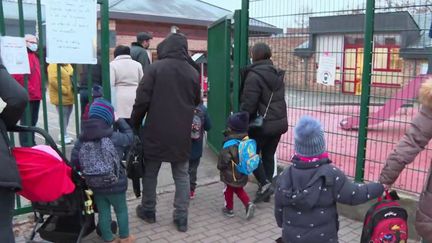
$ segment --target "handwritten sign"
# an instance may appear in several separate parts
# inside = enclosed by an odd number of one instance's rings
[[[336,57],[332,55],[328,54],[322,54],[319,59],[317,75],[317,83],[330,86],[334,86],[335,84],[336,63]]]
[[[24,38],[18,37],[13,37],[5,36],[0,38],[0,49],[1,57],[3,64],[6,68],[10,74],[29,74],[30,70],[27,50],[26,45]]]
[[[96,56],[97,42],[97,0],[76,0],[72,1],[56,0],[46,0],[46,19],[47,41],[47,63],[63,63],[86,64],[97,64]]]

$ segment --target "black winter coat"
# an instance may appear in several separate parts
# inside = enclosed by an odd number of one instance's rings
[[[10,128],[14,126],[23,114],[28,100],[28,95],[25,89],[17,82],[10,75],[0,62],[0,98],[7,104],[0,114],[0,187],[10,189],[16,191],[21,189],[21,181],[17,167],[16,162],[11,153],[9,141],[7,133],[7,128]]]
[[[282,172],[277,181],[275,196],[275,216],[278,226],[283,228],[283,239],[285,243],[301,243],[306,242],[311,243],[338,242],[338,232],[339,226],[336,202],[351,205],[356,205],[364,203],[381,195],[384,190],[383,185],[377,183],[361,184],[357,184],[349,180],[342,171],[332,165],[330,159],[325,159],[314,162],[305,163],[294,157],[293,165]]]
[[[191,151],[191,131],[194,109],[200,102],[200,92],[199,73],[187,62],[188,56],[187,41],[185,37],[179,34],[172,34],[159,44],[157,49],[159,60],[149,66],[144,76],[137,89],[136,98],[131,117],[131,122],[137,131],[141,125],[145,116],[142,141],[144,150],[144,159],[148,161],[161,162],[185,162],[189,160]]]
[[[143,71],[145,71],[145,68],[149,66],[150,64],[150,60],[146,49],[140,44],[136,42],[133,42],[131,45],[130,54],[133,60],[134,60],[140,63],[142,66]]]
[[[263,60],[254,63],[242,71],[242,81],[243,79],[241,94],[241,103],[240,110],[248,112],[250,116],[251,121],[257,117],[257,113],[264,116],[268,103],[269,103],[272,91],[274,92],[263,126],[258,134],[249,134],[254,137],[259,136],[275,136],[284,134],[288,130],[287,115],[287,111],[285,99],[284,71],[279,70],[274,67],[271,60]]]
[[[237,171],[234,165],[239,163],[238,146],[231,146],[221,150],[219,156],[217,167],[220,171],[220,175],[221,181],[230,186],[235,187],[243,187],[247,184],[248,180],[248,176]],[[231,139],[237,139],[241,140],[248,135],[243,133],[242,134],[227,132],[224,141],[225,142]]]
[[[79,152],[83,142],[90,141],[98,140],[104,137],[110,137],[117,151],[119,158],[123,158],[124,154],[131,144],[133,139],[133,132],[128,123],[123,119],[119,119],[117,122],[118,132],[113,132],[113,128],[109,126],[103,121],[99,119],[90,119],[82,121],[82,130],[78,140],[76,141],[71,153],[71,162],[80,170]],[[104,188],[91,188],[95,193],[104,194],[112,194],[125,192],[127,189],[127,179],[125,169],[122,167],[120,167],[120,175],[118,183],[116,185]]]

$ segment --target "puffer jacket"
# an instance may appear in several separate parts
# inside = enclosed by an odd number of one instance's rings
[[[133,132],[131,128],[128,124],[124,119],[117,120],[118,132],[113,132],[112,126],[108,126],[104,121],[97,119],[90,119],[82,121],[82,130],[78,140],[76,142],[72,151],[71,156],[71,162],[75,165],[80,169],[79,152],[83,142],[101,139],[101,138],[106,137],[110,137],[119,155],[119,158],[122,158],[124,154],[128,147],[132,144],[133,138]],[[120,175],[118,183],[116,185],[104,188],[91,188],[95,193],[102,194],[112,194],[125,192],[127,189],[127,180],[126,173],[123,167],[120,167]]]
[[[381,173],[379,181],[384,184],[388,185],[392,185],[406,166],[414,161],[415,157],[424,149],[432,138],[432,108],[430,104],[424,104],[412,122],[411,125],[390,155],[388,157],[385,165]],[[432,207],[430,206],[432,202],[432,186],[431,169],[429,169],[429,176],[428,174],[424,190],[421,194],[416,215],[416,219],[415,226],[418,233],[420,235],[428,242],[432,242]],[[425,90],[429,95],[432,91],[432,86],[429,86],[431,90]],[[427,101],[428,97],[420,97],[420,100]],[[421,93],[420,96],[425,95],[425,93]]]
[[[15,81],[0,62],[0,98],[6,103],[6,107],[0,112],[0,159],[0,188],[7,188],[16,191],[21,189],[21,181],[15,159],[13,157],[11,153],[7,132],[7,128],[10,128],[14,126],[23,114],[27,103],[29,99],[26,90]]]
[[[364,203],[381,195],[384,190],[383,185],[378,183],[357,184],[349,180],[343,172],[334,166],[329,159],[323,159],[313,162],[304,162],[299,159],[294,157],[292,166],[285,169],[278,178],[276,185],[275,198],[275,216],[278,226],[283,228],[283,241],[286,243],[321,243],[338,242],[338,232],[339,226],[336,202],[351,205],[356,205]]]
[[[257,117],[257,113],[262,116],[264,116],[268,104],[271,98],[271,101],[262,127],[257,134],[250,134],[254,137],[261,136],[275,136],[284,134],[288,130],[287,115],[287,111],[285,97],[284,72],[275,68],[271,60],[261,60],[263,61],[258,61],[242,70],[242,79],[243,80],[241,91],[241,103],[240,110],[248,112],[250,116],[251,121]],[[273,98],[270,97],[273,91]]]
[[[73,67],[69,64],[61,65],[61,81],[62,103],[64,105],[74,105],[74,91],[72,82],[71,77],[73,74]],[[59,105],[59,93],[58,89],[57,68],[57,64],[50,64],[48,67],[48,82],[49,84],[48,89],[49,93],[50,101],[53,105]]]
[[[248,180],[248,176],[237,171],[234,165],[239,163],[238,146],[231,146],[227,148],[223,148],[220,152],[217,167],[220,171],[220,175],[221,181],[230,186],[235,187],[243,187],[247,184]],[[225,142],[231,139],[236,139],[241,140],[248,135],[244,133],[237,133],[225,132],[225,138],[224,142]]]

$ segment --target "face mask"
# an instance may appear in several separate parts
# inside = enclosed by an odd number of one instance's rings
[[[31,43],[28,47],[31,51],[36,52],[38,48],[38,45],[34,43]]]

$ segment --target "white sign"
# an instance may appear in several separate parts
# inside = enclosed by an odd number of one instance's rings
[[[30,70],[27,50],[26,45],[24,38],[18,37],[13,37],[5,36],[0,38],[0,49],[1,57],[3,64],[6,68],[10,74],[29,74]]]
[[[317,75],[317,83],[330,86],[334,86],[335,85],[336,65],[336,57],[330,54],[321,54],[320,58],[319,59]]]
[[[71,1],[57,0],[46,0],[46,18],[47,40],[47,63],[90,64],[97,64],[96,56],[97,42],[97,0],[75,0]]]
[[[428,70],[428,63],[422,63],[421,65],[420,74],[427,74]]]

